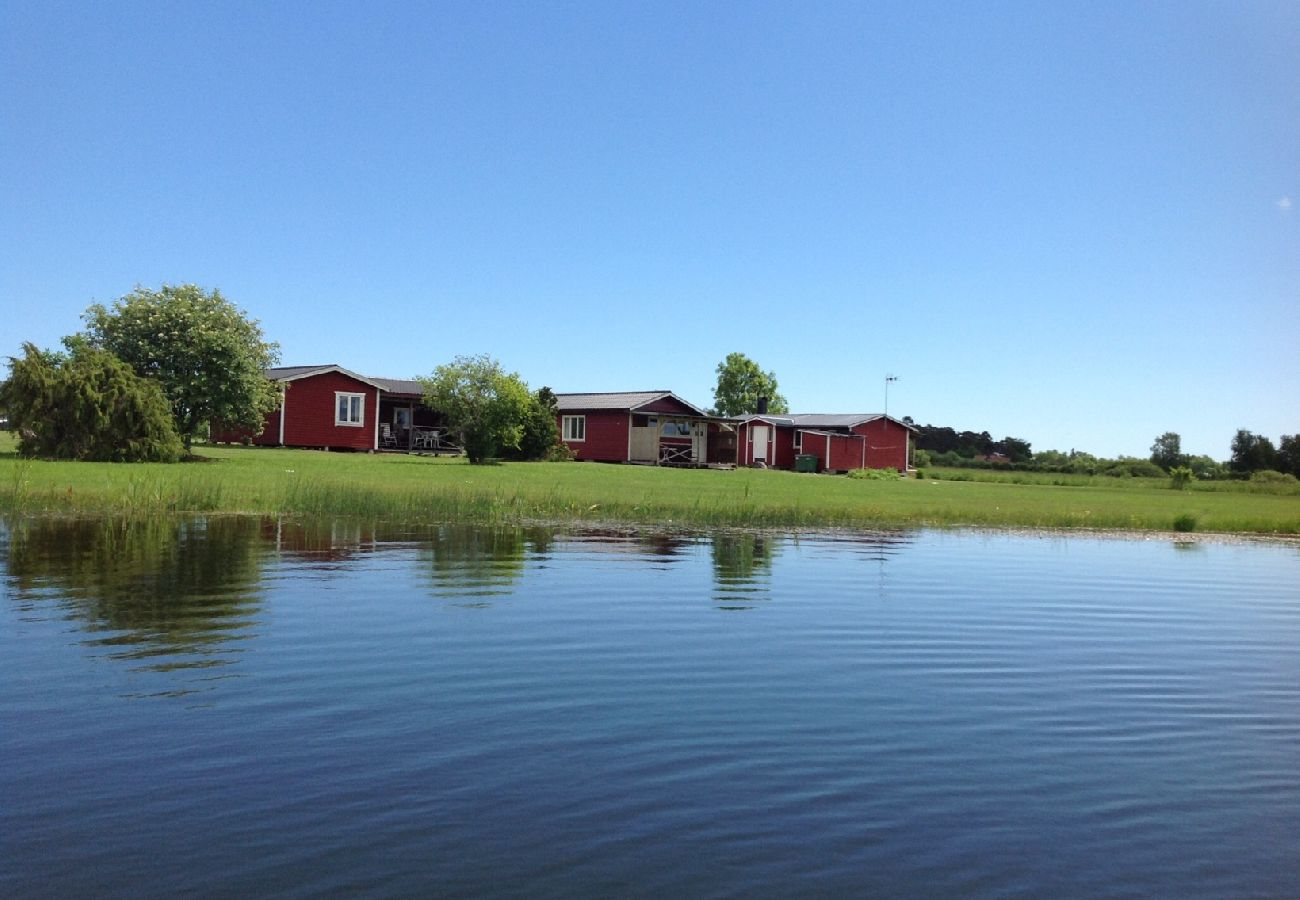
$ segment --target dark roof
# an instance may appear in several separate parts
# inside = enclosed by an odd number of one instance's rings
[[[286,382],[327,372],[338,372],[362,382],[377,387],[385,393],[421,396],[424,390],[419,382],[414,380],[384,378],[360,375],[337,364],[324,364],[323,365],[295,366],[270,368],[263,371],[266,377],[275,381]]]
[[[385,393],[396,394],[406,394],[418,396],[423,396],[423,386],[419,381],[406,379],[395,379],[376,377],[369,377],[370,381],[379,385]]]
[[[739,424],[757,420],[784,427],[793,427],[801,429],[850,429],[858,425],[878,419],[885,418],[910,430],[917,431],[916,427],[879,413],[856,413],[852,414],[746,414],[735,419]]]
[[[585,410],[634,410],[661,399],[670,398],[680,403],[701,417],[708,417],[707,413],[670,391],[661,390],[657,391],[577,393],[559,393],[555,394],[558,411]]]

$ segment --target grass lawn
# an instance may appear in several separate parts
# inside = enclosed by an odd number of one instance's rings
[[[488,523],[545,520],[697,526],[776,527],[999,526],[1171,530],[1177,518],[1198,531],[1300,534],[1300,491],[1287,486],[1263,493],[1243,483],[1240,490],[1171,490],[1165,480],[1093,478],[1084,483],[1059,484],[1022,478],[1016,481],[925,479],[863,480],[762,470],[713,471],[578,463],[513,463],[472,467],[460,459],[274,449],[203,447],[197,451],[204,461],[170,465],[55,462],[18,459],[10,435],[0,433],[0,512],[94,514],[137,516],[201,512],[230,512],[316,516],[356,516],[405,522],[471,521]]]

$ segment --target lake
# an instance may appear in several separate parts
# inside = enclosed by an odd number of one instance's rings
[[[1300,892],[1300,545],[928,531],[853,535],[657,534],[453,527],[417,530],[235,518],[135,524],[37,519],[0,525],[0,894],[7,896],[337,895],[416,896],[1294,896]]]

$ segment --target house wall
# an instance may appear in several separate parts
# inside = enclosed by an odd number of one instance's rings
[[[767,424],[770,440],[767,456],[767,465],[772,468],[793,469],[796,452],[794,448],[794,429],[761,422],[747,422],[737,427],[737,459],[739,465],[751,465],[755,460],[750,429],[753,424]]]
[[[279,442],[280,409],[277,409],[266,415],[262,429],[255,434],[251,434],[245,430],[229,427],[216,423],[211,426],[210,440],[215,443],[229,443],[233,444],[242,443],[247,439],[256,445],[267,446],[277,446]]]
[[[284,444],[290,446],[367,450],[375,448],[376,418],[378,411],[378,389],[337,372],[329,372],[287,382],[285,410]],[[363,423],[360,427],[336,425],[335,392],[359,393],[365,396]]]
[[[584,415],[586,419],[585,442],[564,441],[565,445],[581,460],[624,462],[628,460],[629,413],[622,411],[577,411],[557,413],[557,427],[563,435],[562,420],[564,415]]]
[[[907,466],[907,449],[909,432],[904,426],[884,419],[878,419],[855,427],[854,431],[867,438],[867,468],[895,468],[903,472]]]

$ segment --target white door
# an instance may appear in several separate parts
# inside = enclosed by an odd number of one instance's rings
[[[691,426],[692,448],[692,455],[694,463],[707,463],[707,447],[708,427],[706,422],[694,422]]]
[[[754,462],[767,462],[768,448],[769,426],[763,425],[754,425],[750,430],[752,445],[752,458]]]

